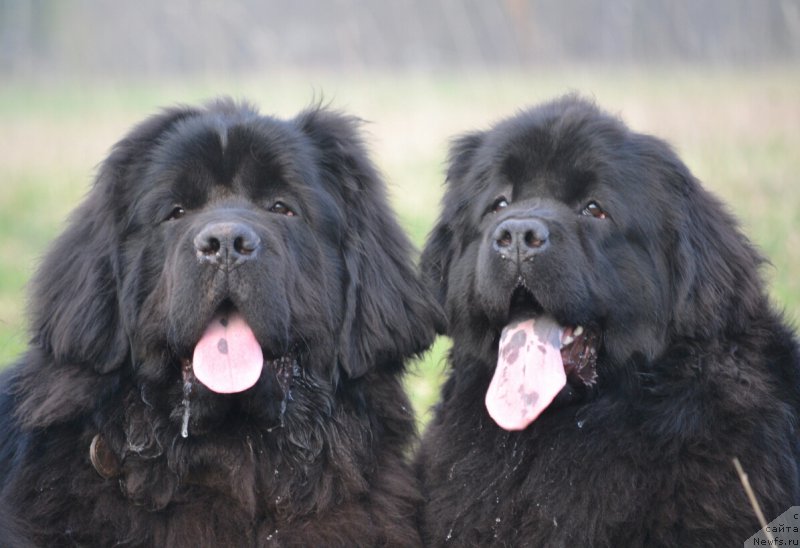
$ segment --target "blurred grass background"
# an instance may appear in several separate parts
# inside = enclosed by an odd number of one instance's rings
[[[772,262],[764,271],[773,299],[792,322],[800,318],[800,184],[800,4],[795,0],[495,0],[314,0],[140,1],[129,3],[97,0],[0,0],[0,369],[13,361],[26,346],[25,286],[50,241],[62,229],[66,215],[88,191],[96,169],[111,148],[135,123],[165,105],[202,102],[222,94],[255,102],[263,113],[286,117],[319,100],[363,118],[366,139],[389,184],[394,207],[416,246],[421,246],[436,217],[442,192],[448,139],[461,132],[482,128],[525,107],[567,92],[579,92],[619,115],[635,130],[656,134],[670,141],[695,174],[730,205],[750,237]],[[424,423],[445,371],[446,339],[440,339],[425,358],[412,366],[407,383],[419,418]]]
[[[21,82],[0,87],[0,364],[9,364],[26,345],[25,286],[50,240],[62,229],[65,217],[89,189],[95,170],[113,144],[136,122],[163,106],[178,103],[197,103],[222,94],[251,100],[265,113],[289,117],[322,96],[334,106],[362,117],[369,146],[390,187],[394,208],[417,246],[421,246],[436,217],[441,196],[448,140],[458,132],[486,127],[499,117],[512,115],[518,109],[572,90],[593,98],[602,106],[621,115],[632,128],[668,139],[697,176],[726,201],[741,220],[744,230],[772,261],[765,271],[774,301],[795,321],[800,313],[800,184],[800,69],[789,65],[756,70],[679,68],[646,70],[580,68],[445,75],[385,73],[355,76],[285,74],[277,78],[244,77],[115,84],[93,81],[62,82],[57,88]],[[448,342],[443,338],[412,369],[407,382],[418,416],[424,422],[445,371],[444,359]]]

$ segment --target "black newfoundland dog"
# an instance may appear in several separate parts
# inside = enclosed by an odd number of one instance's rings
[[[446,308],[452,369],[435,416],[423,440],[416,467],[424,483],[423,539],[435,546],[627,547],[632,546],[739,546],[760,528],[731,460],[739,457],[769,521],[800,501],[799,356],[794,334],[769,304],[758,270],[762,260],[721,204],[705,190],[663,141],[635,133],[585,100],[570,95],[501,122],[488,131],[463,135],[452,146],[443,212],[422,254],[423,272]]]
[[[384,185],[360,141],[356,120],[318,107],[287,121],[260,115],[252,108],[223,99],[204,108],[176,108],[146,120],[113,148],[88,196],[43,261],[32,287],[32,344],[25,356],[0,379],[0,476],[6,504],[27,521],[37,543],[46,546],[343,546],[418,545],[415,517],[420,496],[410,465],[404,461],[414,436],[414,418],[400,381],[404,359],[426,348],[442,320],[412,268],[410,247],[388,206]]]

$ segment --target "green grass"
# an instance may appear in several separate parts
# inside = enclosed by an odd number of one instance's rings
[[[14,359],[25,347],[24,287],[49,241],[59,232],[66,216],[88,189],[96,166],[111,147],[133,124],[162,106],[178,103],[195,103],[222,94],[253,100],[266,113],[288,116],[319,99],[366,119],[365,130],[374,158],[389,181],[391,197],[403,225],[417,245],[421,246],[437,215],[441,193],[448,139],[459,132],[487,127],[494,120],[564,92],[578,91],[597,100],[602,106],[621,115],[633,128],[669,139],[695,174],[728,203],[748,233],[772,263],[765,271],[774,301],[795,321],[800,315],[800,185],[797,180],[800,164],[800,69],[788,66],[754,71],[665,69],[641,72],[578,68],[517,73],[450,75],[359,74],[345,77],[328,74],[281,74],[255,78],[221,77],[188,82],[67,82],[51,88],[44,84],[4,83],[0,88],[0,368]],[[445,371],[446,340],[441,339],[421,362],[414,364],[407,383],[419,418],[424,422]]]

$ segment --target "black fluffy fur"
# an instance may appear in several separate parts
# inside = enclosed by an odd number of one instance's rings
[[[383,183],[359,138],[356,119],[317,107],[287,121],[261,115],[249,105],[221,100],[201,108],[173,108],[144,121],[114,147],[84,202],[46,255],[31,286],[32,343],[25,355],[3,375],[0,402],[0,478],[3,498],[41,546],[364,546],[420,544],[413,516],[420,496],[409,465],[404,460],[414,436],[414,419],[400,380],[404,359],[428,347],[442,318],[412,268],[410,246],[389,208]],[[288,386],[268,363],[255,387],[235,395],[217,395],[195,381],[191,394],[189,438],[180,436],[183,411],[181,360],[186,359],[217,308],[233,305],[246,317],[268,360],[287,355],[297,363]],[[256,257],[229,271],[199,261],[192,240],[209,222],[247,223],[262,241]],[[117,477],[102,479],[89,462],[89,446],[99,433],[122,464]],[[297,214],[289,217],[271,206],[280,200]],[[184,216],[170,216],[177,204],[185,209]]]
[[[709,194],[663,141],[631,131],[584,99],[568,96],[520,113],[485,131],[464,135],[453,142],[442,214],[423,251],[421,270],[446,310],[451,339],[450,370],[436,413],[423,439],[416,465],[426,501],[421,517],[424,541],[433,546],[737,546],[760,528],[731,461],[738,456],[769,521],[800,501],[799,356],[795,335],[769,303],[759,271],[762,260],[719,201]],[[519,274],[540,308],[563,324],[594,326],[602,332],[596,388],[558,399],[522,432],[505,432],[488,416],[483,401],[497,362],[498,336],[509,316],[509,298]],[[499,222],[510,217],[539,220],[549,226],[549,246],[512,275],[491,250],[491,235]],[[609,214],[605,220],[581,213],[592,199]],[[509,207],[493,212],[491,205],[502,194],[508,199]]]

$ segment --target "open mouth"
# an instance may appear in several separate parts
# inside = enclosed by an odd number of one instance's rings
[[[597,382],[596,363],[600,334],[597,329],[578,325],[561,325],[547,313],[521,281],[512,295],[509,312],[509,323],[503,328],[498,346],[498,360],[495,372],[486,395],[486,405],[490,415],[498,425],[507,430],[522,430],[534,421],[552,402],[567,384],[581,388],[593,386]]]
[[[294,363],[296,353],[292,350],[273,355],[268,349],[263,349],[246,317],[231,301],[226,299],[222,302],[209,320],[202,334],[195,344],[191,357],[187,354],[181,360],[184,382],[197,381],[213,392],[221,394],[234,394],[243,392],[253,387],[260,379],[265,366],[279,366],[285,362]]]
[[[264,363],[264,358],[261,346],[243,315],[233,307],[226,304],[220,307],[211,319],[195,346],[191,360],[191,369],[196,379],[210,390],[217,393],[226,394],[242,392],[252,387],[260,378]]]
[[[301,376],[297,353],[291,350],[279,356],[265,355],[245,317],[230,302],[225,301],[216,311],[196,345],[191,358],[185,357],[180,360],[183,389],[183,400],[181,404],[183,411],[181,434],[184,438],[188,437],[192,401],[196,396],[195,384],[200,383],[211,392],[224,395],[243,393],[254,387],[262,376],[262,372],[266,367],[273,375],[282,398],[280,413],[281,426],[293,380]]]

